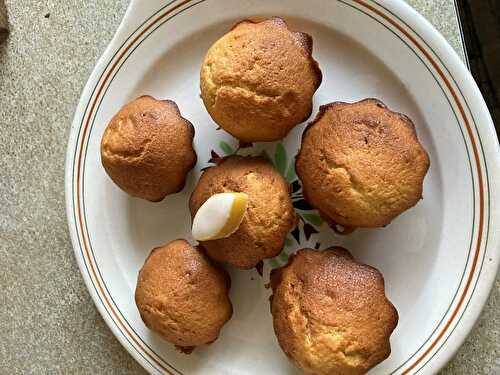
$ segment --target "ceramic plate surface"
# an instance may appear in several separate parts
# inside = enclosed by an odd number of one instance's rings
[[[270,293],[265,287],[270,269],[285,263],[290,253],[301,247],[344,245],[360,260],[380,269],[385,276],[387,294],[399,311],[400,321],[391,338],[392,356],[370,372],[374,374],[433,374],[451,358],[473,326],[488,296],[499,264],[499,191],[500,161],[498,144],[490,116],[475,83],[458,57],[439,33],[417,13],[401,1],[344,0],[231,1],[227,0],[138,1],[133,0],[117,33],[89,79],[77,109],[69,141],[66,169],[67,216],[75,253],[86,284],[102,316],[124,347],[151,373],[194,374],[299,374],[281,351],[274,335],[268,300]],[[191,239],[187,200],[203,168],[209,165],[212,151],[221,156],[235,152],[237,141],[214,125],[199,96],[199,70],[202,59],[210,45],[240,19],[254,15],[265,16],[279,15],[286,19],[291,27],[311,34],[314,41],[313,55],[323,71],[323,81],[314,98],[313,117],[321,104],[336,101],[355,101],[369,97],[379,98],[392,109],[409,115],[415,122],[419,138],[430,154],[431,166],[424,185],[424,199],[383,229],[359,230],[348,236],[337,236],[302,199],[299,183],[294,183],[294,205],[304,220],[296,237],[289,235],[283,254],[265,262],[263,278],[255,271],[231,270],[234,315],[214,344],[196,349],[190,356],[180,353],[143,325],[133,300],[138,271],[152,248],[177,238]],[[125,103],[143,94],[175,100],[184,116],[196,126],[195,146],[199,160],[183,191],[155,204],[129,197],[112,183],[101,166],[99,149],[101,136],[108,121]],[[281,143],[260,143],[241,151],[245,154],[267,153],[279,171],[292,183],[297,180],[292,165],[305,124],[296,127]]]

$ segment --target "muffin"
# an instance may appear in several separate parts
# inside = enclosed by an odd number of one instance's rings
[[[145,325],[184,351],[189,351],[194,347],[212,342],[216,340],[222,327],[230,318],[232,314],[232,306],[228,296],[230,283],[229,277],[225,271],[214,266],[204,254],[184,240],[175,240],[163,246],[153,249],[139,273],[135,296],[136,304]]]
[[[381,101],[374,99],[366,99],[352,104],[337,102],[322,106],[315,120],[308,126],[303,135],[301,148],[296,160],[296,172],[301,181],[305,199],[318,209],[323,217],[332,224],[340,224],[345,227],[381,227],[386,225],[402,212],[415,205],[422,197],[423,181],[430,164],[428,155],[418,140],[414,124],[407,116],[389,110]]]
[[[201,96],[209,114],[218,125],[238,139],[248,142],[278,140],[286,136],[291,129],[308,118],[312,110],[312,98],[322,79],[322,75],[317,63],[312,57],[312,38],[307,34],[290,30],[284,20],[276,17],[259,21],[245,20],[238,23],[226,34],[213,44],[208,51],[202,64],[200,75]]]
[[[228,192],[239,192],[246,193],[248,197],[247,208],[240,225],[237,230],[228,237],[214,240],[203,241],[199,242],[208,255],[215,260],[244,269],[252,268],[263,259],[273,257],[281,252],[287,233],[296,226],[296,218],[290,196],[290,186],[286,181],[272,166],[265,158],[255,157],[231,156],[226,158],[218,165],[205,170],[191,196],[189,206],[193,219],[198,210],[206,200],[214,194]]]
[[[161,201],[166,195],[178,192],[183,188],[187,174],[195,165],[197,158],[192,145],[194,134],[194,128],[190,122],[182,117],[176,104],[169,100],[157,100],[150,96],[141,96],[123,107],[111,120],[103,135],[101,143],[101,160],[104,168],[111,179],[123,190],[130,195],[152,201]]]
[[[271,299],[271,309],[276,336],[282,349],[293,362],[307,373],[316,375],[363,374],[389,356],[391,350],[389,339],[398,322],[398,313],[385,295],[383,278],[379,271],[369,266],[356,262],[347,250],[339,247],[335,247],[322,251],[307,249],[299,250],[283,268],[271,271],[271,285],[273,292]]]

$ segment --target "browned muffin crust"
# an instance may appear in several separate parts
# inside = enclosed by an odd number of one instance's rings
[[[323,251],[308,249],[299,250],[286,266],[271,272],[271,285],[273,292],[271,299],[271,310],[273,317],[274,327],[280,346],[290,359],[307,373],[317,375],[351,375],[362,374],[388,357],[391,351],[389,338],[398,323],[398,315],[395,308],[385,296],[383,275],[375,268],[356,262],[348,251],[337,246]]]
[[[119,187],[130,195],[152,201],[161,201],[166,195],[178,192],[183,188],[187,174],[196,164],[196,154],[192,145],[194,134],[194,127],[189,121],[182,117],[176,104],[169,100],[157,100],[150,96],[141,96],[123,107],[112,119],[104,132],[101,143],[101,160],[104,168],[110,177]]]
[[[238,23],[226,34],[213,44],[206,55],[201,68],[200,77],[201,96],[208,112],[216,123],[235,137],[248,142],[277,140],[285,137],[292,128],[309,117],[312,110],[312,96],[321,83],[322,75],[317,63],[312,57],[312,38],[307,34],[290,30],[284,20],[276,17],[259,21],[253,20],[245,20]]]
[[[228,296],[230,283],[229,275],[224,270],[214,266],[204,254],[184,240],[175,240],[163,246],[153,249],[139,273],[135,296],[135,300],[142,319],[149,328],[158,333],[168,341],[180,347],[184,353],[189,353],[196,346],[210,343],[216,340],[222,327],[230,318],[232,314],[232,307]]]
[[[272,166],[265,158],[255,157],[231,156],[224,159],[221,164],[206,170],[202,175],[190,198],[189,207],[193,218],[198,210],[205,201],[214,194],[226,192],[245,192],[248,196],[247,210],[237,231],[226,238],[208,241],[202,241],[200,244],[211,258],[240,268],[247,269],[254,267],[261,260],[276,256],[282,250],[287,233],[296,226],[296,217],[290,197],[290,186],[286,181]]]
[[[366,99],[352,104],[339,102],[321,106],[317,117],[307,128],[302,137],[302,145],[296,160],[297,174],[301,181],[305,198],[317,209],[326,220],[348,227],[379,227],[387,225],[398,215],[416,204],[422,197],[423,181],[430,164],[429,157],[417,138],[414,124],[407,116],[391,111],[378,99]]]

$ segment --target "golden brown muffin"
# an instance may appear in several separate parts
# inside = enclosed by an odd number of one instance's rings
[[[248,142],[277,140],[285,137],[292,128],[309,117],[312,110],[312,96],[321,83],[322,75],[317,63],[312,57],[312,38],[307,34],[290,30],[284,20],[276,17],[259,22],[250,20],[240,21],[226,34],[211,46],[206,55],[201,68],[200,77],[201,96],[208,111],[215,122],[235,137]]]
[[[375,268],[356,262],[348,251],[337,246],[323,251],[308,249],[299,250],[286,266],[271,272],[271,284],[273,292],[271,303],[274,327],[280,346],[290,359],[307,373],[317,375],[350,375],[363,374],[389,356],[391,350],[389,339],[398,322],[398,315],[395,308],[385,296],[383,275]]]
[[[228,192],[242,192],[248,195],[247,209],[239,228],[227,238],[205,241],[200,243],[210,257],[217,261],[233,265],[240,268],[247,269],[254,267],[261,260],[276,256],[282,250],[286,236],[290,230],[296,226],[296,218],[290,196],[290,186],[286,181],[272,166],[265,158],[255,157],[231,156],[226,158],[217,166],[207,169],[202,175],[190,198],[189,207],[193,218],[198,210],[205,201],[214,194]]]
[[[296,160],[296,172],[302,183],[304,196],[321,214],[328,221],[348,227],[378,227],[385,226],[398,215],[416,204],[422,197],[423,180],[429,167],[429,157],[417,138],[414,124],[407,116],[389,110],[381,101],[374,99],[366,99],[352,104],[337,102],[322,106],[315,120],[308,126],[303,135],[301,148]]]
[[[176,104],[169,100],[157,100],[150,96],[141,96],[123,107],[111,120],[103,135],[101,143],[101,158],[103,166],[110,177],[119,187],[130,195],[152,201],[159,201],[169,194],[179,192],[183,188],[187,173],[194,167],[197,157],[192,145],[194,134],[194,128],[190,122],[182,117]]]
[[[222,327],[230,318],[232,314],[232,306],[228,296],[230,283],[229,277],[225,271],[214,266],[204,254],[184,240],[175,240],[163,246],[153,249],[139,273],[135,296],[136,305],[146,326],[158,333],[168,341],[187,351],[193,347],[210,343],[216,340]]]

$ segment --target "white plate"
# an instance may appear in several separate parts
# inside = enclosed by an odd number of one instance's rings
[[[374,374],[433,374],[447,362],[466,337],[484,305],[495,277],[499,261],[499,196],[500,156],[492,122],[480,93],[464,65],[439,33],[424,19],[402,1],[341,0],[283,1],[176,0],[170,1],[133,1],[116,35],[89,79],[77,109],[69,141],[66,169],[66,190],[68,221],[77,260],[92,297],[106,322],[125,348],[151,373],[194,374],[299,374],[282,353],[274,336],[268,302],[269,291],[264,287],[270,267],[283,263],[289,253],[300,247],[336,244],[345,245],[359,259],[380,269],[385,277],[388,295],[399,311],[400,322],[391,339],[392,355],[373,370]],[[198,348],[189,356],[180,353],[145,327],[140,318],[133,299],[137,274],[151,248],[177,238],[191,239],[187,199],[203,167],[207,166],[211,150],[224,155],[223,141],[234,148],[237,142],[223,131],[217,131],[199,96],[199,66],[208,47],[237,21],[250,15],[283,16],[292,27],[313,35],[315,56],[325,77],[314,99],[316,113],[319,105],[334,101],[352,101],[368,97],[378,97],[392,109],[408,114],[415,122],[420,139],[431,156],[431,167],[425,180],[424,200],[383,229],[361,230],[344,237],[336,235],[325,225],[316,225],[320,232],[307,241],[302,231],[299,245],[291,238],[282,256],[266,262],[263,279],[254,271],[231,270],[234,315],[214,344]],[[181,111],[196,127],[195,146],[199,160],[182,193],[167,197],[162,203],[150,203],[127,196],[114,185],[101,168],[99,146],[103,130],[113,114],[126,102],[142,94],[176,100]],[[282,143],[258,144],[248,153],[259,153],[264,147],[272,157],[284,144],[289,164],[296,153],[303,126],[298,126]]]

